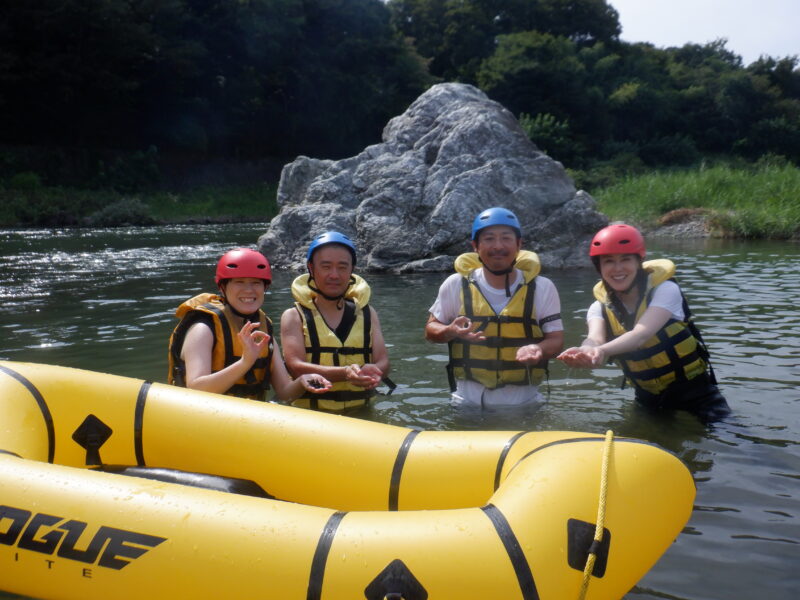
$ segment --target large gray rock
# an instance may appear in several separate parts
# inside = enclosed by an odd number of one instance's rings
[[[392,119],[383,130],[383,143],[368,147],[357,156],[338,161],[320,160],[301,156],[283,168],[277,198],[280,211],[259,240],[259,248],[277,268],[303,268],[307,246],[315,235],[327,230],[339,230],[354,239],[359,251],[359,270],[407,272],[452,270],[453,257],[469,249],[472,219],[486,207],[503,206],[515,211],[523,227],[524,247],[538,252],[546,268],[586,266],[586,250],[590,236],[608,222],[595,208],[595,202],[586,192],[578,192],[561,164],[539,151],[523,132],[513,115],[473,86],[451,83],[436,85],[419,97],[404,114]]]

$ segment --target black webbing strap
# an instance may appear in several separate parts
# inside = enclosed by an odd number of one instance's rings
[[[202,307],[216,314],[221,326],[223,337],[223,346],[225,354],[225,358],[224,362],[225,368],[235,362],[235,358],[233,352],[233,343],[231,329],[224,311],[218,307],[210,303],[206,303]]]
[[[701,333],[694,320],[694,316],[689,306],[686,298],[681,289],[682,302],[682,306],[684,313],[684,317],[686,324],[693,336],[697,339],[698,345],[698,354],[706,361],[709,371],[709,375],[712,383],[716,385],[717,381],[713,367],[710,358],[710,353]]]
[[[372,363],[372,351],[371,328],[371,310],[368,304],[362,310],[364,322],[363,327],[363,350],[364,364]]]
[[[462,279],[462,295],[464,304],[465,314],[468,318],[472,319],[474,315],[474,307],[472,301],[472,296],[470,286],[470,280],[464,276]],[[464,362],[463,367],[465,371],[465,379],[472,379],[470,365],[469,366],[470,350],[470,344],[464,343],[462,341],[461,345],[463,354],[462,359]],[[454,365],[451,357],[451,370]],[[451,388],[454,392],[456,388],[455,386]]]
[[[309,346],[305,350],[311,354],[309,362],[316,364],[320,364],[321,355],[322,349],[320,345],[319,337],[312,311],[307,307],[300,305],[300,309],[303,313],[309,337]]]
[[[533,316],[535,308],[534,305],[534,298],[536,286],[536,278],[534,278],[528,283],[528,287],[525,300],[523,312],[523,325],[525,333],[525,337],[531,339],[535,337],[532,330],[533,324],[537,322]]]

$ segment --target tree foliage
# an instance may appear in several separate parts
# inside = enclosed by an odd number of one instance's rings
[[[5,143],[24,144],[83,145],[140,148],[155,144],[160,148],[191,153],[248,156],[264,154],[285,155],[301,151],[343,155],[377,139],[386,120],[401,110],[431,82],[424,62],[392,27],[388,10],[380,0],[28,0],[5,4],[0,30],[0,129]]]
[[[377,141],[387,120],[400,112],[435,80],[473,82],[520,117],[534,141],[566,165],[582,169],[598,162],[630,166],[684,164],[708,154],[738,155],[751,159],[771,153],[800,163],[800,71],[797,57],[763,57],[748,66],[721,40],[666,49],[620,41],[619,15],[606,0],[380,0],[29,0],[5,3],[0,18],[0,144],[17,149],[13,160],[0,151],[0,176],[32,170],[63,182],[71,177],[127,189],[153,179],[154,167],[166,155],[236,159],[303,154],[333,157],[348,156]],[[47,148],[36,165],[22,164],[23,147]],[[108,148],[128,150],[126,162],[102,153]]]
[[[388,0],[395,26],[405,35],[413,39],[420,54],[431,60],[431,73],[438,77],[474,83],[480,63],[495,51],[498,36],[533,31],[566,38],[579,45],[616,39],[620,32],[618,13],[604,0]]]
[[[763,57],[745,69],[739,56],[727,48],[725,39],[660,50],[647,43],[621,43],[618,14],[606,0],[388,0],[393,20],[398,29],[413,39],[419,53],[430,60],[431,72],[440,77],[474,83],[518,115],[527,114],[531,128],[535,121],[540,135],[542,123],[557,122],[569,128],[559,133],[560,158],[576,166],[622,154],[638,156],[641,164],[684,164],[696,159],[701,153],[739,154],[752,158],[772,152],[800,162],[797,139],[800,128],[800,74],[797,57],[775,58]]]

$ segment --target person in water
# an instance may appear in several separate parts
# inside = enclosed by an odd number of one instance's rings
[[[546,402],[538,387],[547,372],[547,361],[563,349],[563,328],[560,313],[560,299],[554,284],[547,278],[540,275],[540,264],[537,254],[522,249],[521,226],[514,213],[505,208],[495,207],[482,211],[474,220],[471,237],[474,252],[460,255],[455,262],[455,271],[441,285],[425,327],[426,340],[449,344],[448,376],[454,403],[475,406],[529,405]]]
[[[676,265],[665,259],[645,261],[645,241],[636,227],[624,224],[612,224],[598,232],[591,241],[589,255],[602,279],[594,287],[595,301],[587,311],[588,335],[579,347],[568,348],[558,358],[571,367],[591,368],[601,366],[611,359],[621,367],[628,383],[634,387],[636,400],[645,407],[653,410],[682,409],[695,413],[705,422],[717,420],[730,413],[730,408],[718,388],[708,361],[708,353],[699,331],[693,323],[688,305],[677,283],[673,279]]]
[[[178,307],[176,315],[180,320],[169,341],[169,382],[174,385],[246,398],[265,400],[270,385],[274,387],[277,398],[289,402],[304,393],[321,393],[330,388],[330,382],[320,375],[302,375],[293,381],[288,375],[278,346],[273,338],[271,321],[261,309],[266,291],[272,280],[270,264],[260,252],[240,247],[225,253],[217,263],[215,281],[221,294],[204,293],[187,300]]]
[[[366,281],[353,273],[357,258],[355,245],[346,235],[335,231],[329,231],[314,237],[307,251],[307,272],[294,280],[291,289],[296,304],[284,312],[281,318],[281,338],[283,342],[287,368],[293,375],[310,374],[320,375],[333,382],[331,388],[315,395],[307,394],[293,402],[295,406],[332,411],[338,411],[365,405],[376,393],[375,389],[383,379],[393,390],[394,384],[386,377],[390,367],[388,354],[377,313],[369,304],[370,288]]]

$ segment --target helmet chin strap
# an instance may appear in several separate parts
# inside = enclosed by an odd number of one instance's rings
[[[505,289],[507,297],[511,297],[510,284],[510,279],[509,275],[514,271],[514,267],[517,262],[515,258],[511,265],[507,269],[499,270],[493,270],[487,267],[479,256],[479,261],[483,264],[483,268],[487,271],[496,276],[505,275]]]
[[[230,303],[226,301],[232,312],[236,315],[242,318],[247,321],[254,322],[258,322],[259,320],[257,317],[257,311],[252,313],[246,314],[240,312],[233,307]]]
[[[234,314],[242,318],[246,321],[259,322],[260,320],[257,315],[258,315],[258,310],[248,314],[241,313],[229,302],[226,296],[224,287],[220,285],[219,289],[225,302]]]
[[[314,279],[313,273],[310,268],[308,269],[310,277],[308,283],[308,288],[329,301],[336,302],[336,307],[338,310],[342,310],[344,306],[344,301],[347,291],[355,282],[355,278],[351,275],[348,284],[343,293],[337,296],[329,296],[316,287],[311,283]]]

